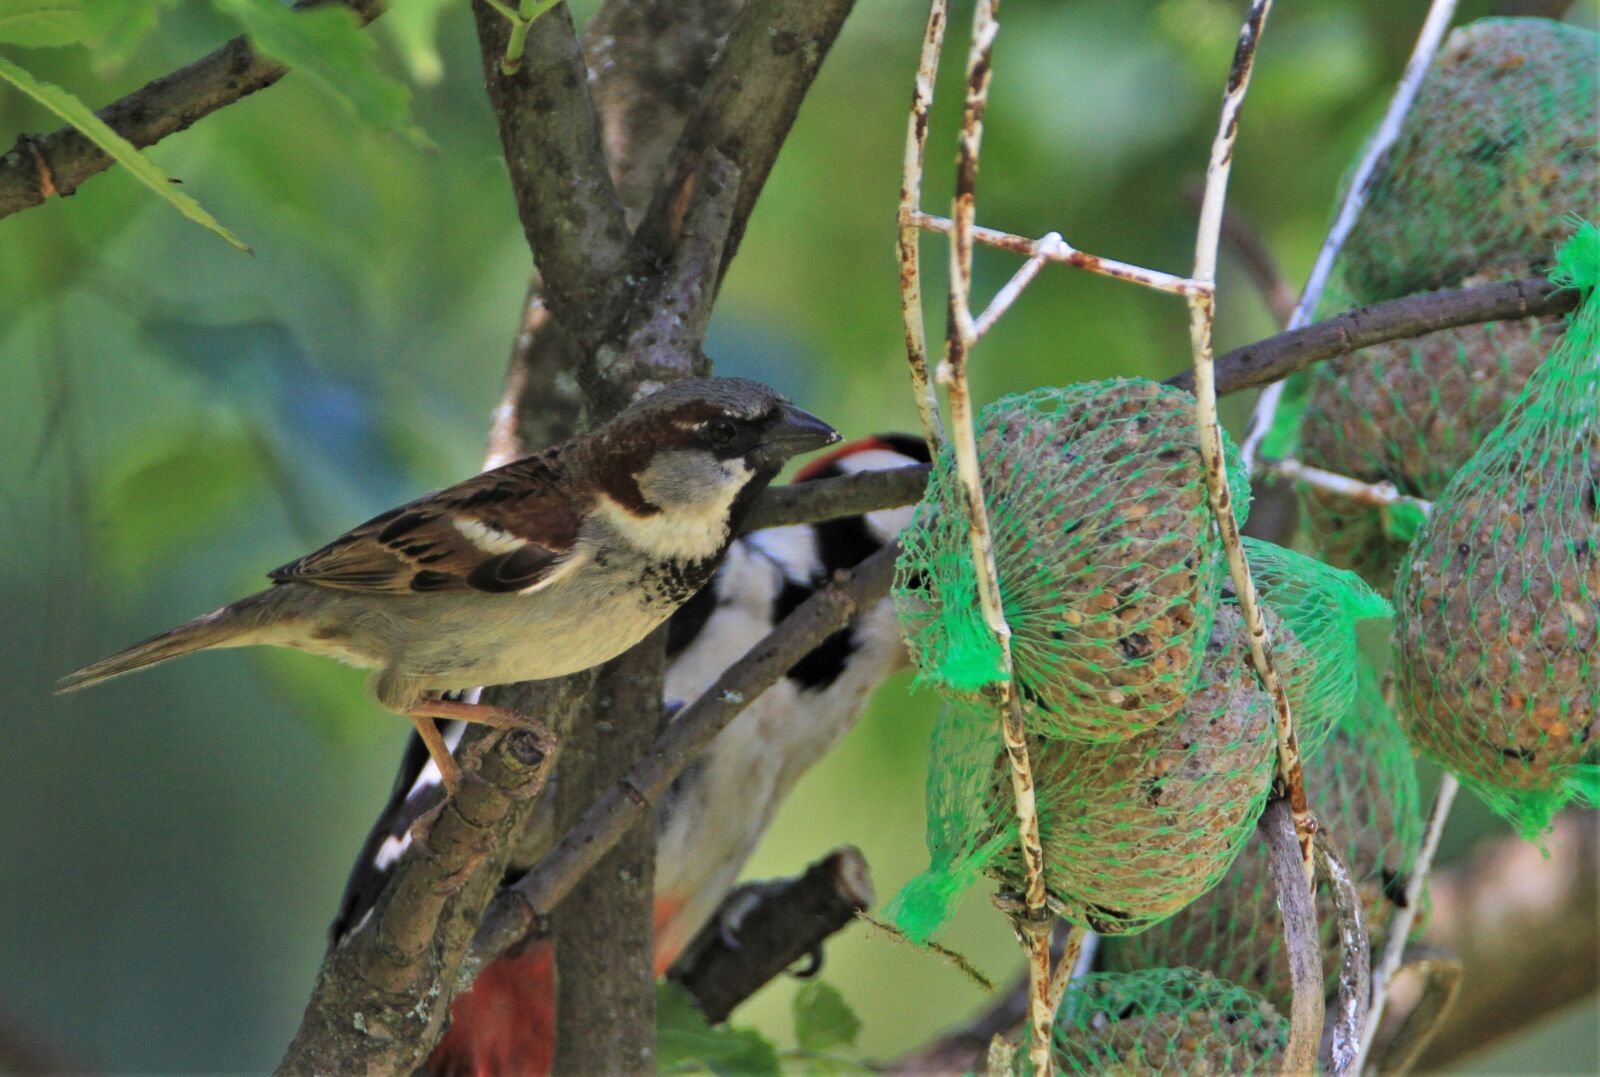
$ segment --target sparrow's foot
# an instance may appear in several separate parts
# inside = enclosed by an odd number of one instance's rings
[[[414,711],[407,713],[438,769],[448,797],[452,797],[458,792],[462,778],[462,772],[438,728],[433,716],[424,712]]]
[[[457,794],[463,777],[463,770],[452,756],[435,724],[437,718],[453,719],[486,726],[503,731],[522,731],[534,736],[541,750],[548,753],[554,750],[556,740],[548,727],[536,719],[493,705],[442,699],[426,699],[407,711],[439,769],[449,796]]]

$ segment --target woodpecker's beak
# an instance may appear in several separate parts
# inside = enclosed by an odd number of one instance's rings
[[[833,427],[807,412],[789,404],[783,404],[778,416],[768,427],[756,451],[765,463],[780,465],[793,456],[813,451],[841,441],[841,436]]]

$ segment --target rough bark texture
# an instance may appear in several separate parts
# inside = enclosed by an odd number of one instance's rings
[[[96,111],[100,118],[140,149],[186,128],[211,113],[276,82],[288,72],[287,66],[254,53],[242,35],[188,66],[154,80],[138,90]],[[19,137],[13,148],[0,158],[0,218],[43,203],[46,199],[33,150],[37,151],[48,168],[55,191],[64,197],[72,195],[85,181],[112,166],[114,160],[70,126],[43,135]],[[343,0],[365,24],[385,9],[381,0]],[[326,0],[301,0],[295,7],[307,7]]]
[[[463,759],[478,775],[434,817],[423,841],[414,840],[397,867],[395,877],[368,919],[326,957],[301,1025],[278,1069],[280,1074],[408,1072],[419,1063],[442,1032],[459,969],[483,909],[493,895],[504,870],[505,837],[518,824],[549,776],[553,743],[520,731],[478,738],[462,751]],[[519,710],[548,716],[579,706],[589,685],[584,678],[529,687],[513,700]]]
[[[648,809],[551,915],[555,954],[557,1011],[564,1033],[581,1026],[588,1034],[557,1036],[555,1073],[576,1075],[654,1072],[655,1007],[652,918],[655,856],[653,812]],[[664,666],[664,630],[658,630],[650,639],[602,668],[588,709],[563,753],[556,809],[561,820],[578,818],[594,798],[594,791],[610,786],[652,742],[661,716],[661,679]]]
[[[875,897],[867,865],[859,850],[848,845],[830,854],[796,878],[746,884],[732,891],[670,969],[667,977],[687,990],[710,1022],[722,1022],[743,1001],[802,958],[813,958],[812,973],[820,964],[821,944],[871,905]]]

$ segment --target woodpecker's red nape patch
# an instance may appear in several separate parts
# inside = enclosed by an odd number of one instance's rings
[[[879,437],[874,436],[846,443],[821,456],[811,460],[795,474],[793,481],[798,482],[812,481],[822,476],[823,472],[838,461],[857,453],[878,450],[890,452],[901,452],[900,448]]]

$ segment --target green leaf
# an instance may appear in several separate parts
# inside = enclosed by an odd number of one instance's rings
[[[443,10],[460,0],[392,0],[383,19],[375,23],[397,47],[412,79],[419,84],[429,86],[437,84],[443,76],[443,62],[438,49],[438,23]]]
[[[126,581],[138,581],[159,563],[192,546],[201,536],[213,533],[262,480],[261,464],[253,443],[239,430],[201,426],[176,427],[155,427],[153,440],[131,445],[108,466],[109,474],[96,504],[94,532],[101,557],[114,573]]]
[[[61,46],[75,44],[83,37],[85,25],[83,0],[3,0],[0,4],[0,42],[27,47]]]
[[[173,182],[162,169],[93,113],[83,102],[62,88],[35,78],[25,70],[0,56],[0,78],[10,83],[67,122],[103,150],[149,188],[168,201],[186,217],[212,231],[240,250],[249,252],[249,248],[198,204],[193,198],[174,187]]]
[[[796,1041],[801,1049],[808,1052],[821,1052],[837,1046],[854,1046],[861,1029],[861,1022],[836,988],[824,981],[812,980],[804,984],[794,996],[793,1012]]]
[[[382,73],[376,64],[377,43],[361,29],[358,19],[350,10],[337,6],[295,11],[274,0],[212,0],[217,10],[240,21],[251,43],[258,51],[309,75],[338,97],[359,121],[379,129],[399,133],[418,146],[431,146],[425,134],[413,123],[410,113],[410,91],[404,84]]]
[[[753,1030],[732,1028],[726,1025],[710,1026],[687,993],[679,986],[663,981],[657,987],[657,1072],[708,1072],[719,1077],[777,1077],[781,1072],[776,1048]]]

